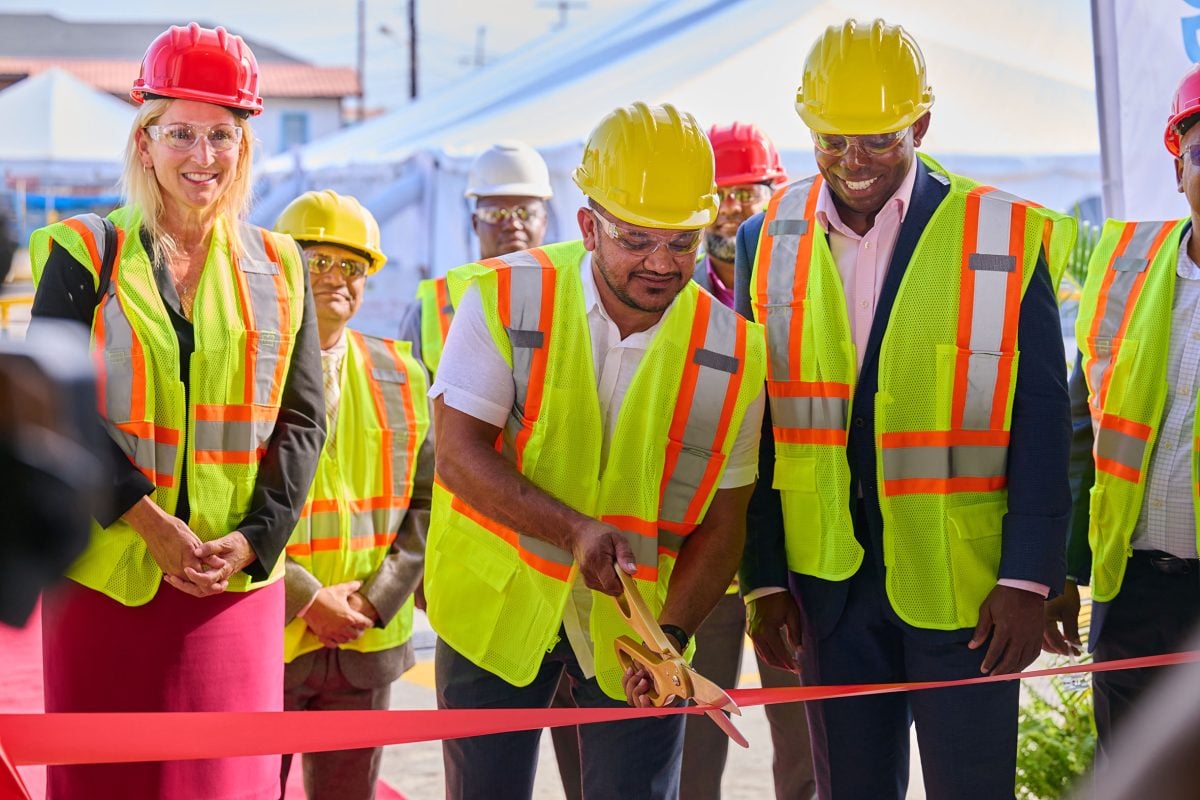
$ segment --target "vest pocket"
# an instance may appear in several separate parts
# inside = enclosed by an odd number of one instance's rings
[[[516,554],[499,552],[481,537],[493,534],[469,529],[474,525],[455,512],[451,512],[444,531],[428,554],[427,572],[436,574],[436,583],[429,587],[430,616],[435,628],[457,651],[477,662],[488,649],[488,641],[504,607],[506,594],[518,566]]]
[[[958,607],[957,618],[960,626],[969,627],[977,622],[978,607],[996,583],[1001,553],[1002,520],[1007,510],[1007,501],[993,501],[946,508],[948,545],[953,578],[955,603]]]
[[[816,457],[793,457],[776,454],[772,487],[780,492],[783,513],[787,531],[794,533],[786,538],[788,566],[794,571],[812,574],[820,565],[823,533],[822,525],[821,500],[817,492]]]

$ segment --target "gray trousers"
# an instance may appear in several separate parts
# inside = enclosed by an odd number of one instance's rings
[[[772,766],[776,800],[810,800],[817,795],[806,710],[803,703],[768,704],[765,709],[770,728],[773,751]],[[744,601],[738,594],[727,594],[715,607],[695,634],[696,651],[691,664],[698,672],[726,689],[735,688],[740,674],[746,617]],[[728,737],[705,716],[689,715],[686,723],[682,770],[681,797],[685,800],[719,800],[729,741]],[[757,659],[763,687],[792,687],[800,685],[799,675],[769,666]]]
[[[679,773],[683,742],[682,714],[578,726],[583,796],[587,800],[675,800],[679,795]],[[439,639],[435,659],[438,708],[548,708],[563,672],[570,678],[573,697],[579,707],[623,707],[627,704],[604,695],[595,678],[585,678],[565,636],[544,658],[540,670],[528,687],[518,687],[478,667]],[[526,800],[532,796],[541,730],[444,740],[443,745],[447,798],[454,800]]]
[[[323,649],[298,657],[312,660],[311,670],[302,684],[284,689],[284,707],[285,711],[315,710],[388,710],[390,697],[390,683],[381,687],[365,689],[351,685],[339,667],[338,650]],[[381,762],[382,748],[364,748],[351,750],[310,753],[303,754],[302,763],[305,792],[308,800],[373,800]],[[293,755],[283,755],[281,774],[281,796],[282,798]]]

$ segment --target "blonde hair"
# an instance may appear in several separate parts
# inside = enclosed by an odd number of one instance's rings
[[[123,170],[120,186],[124,202],[141,209],[141,226],[150,237],[155,256],[170,258],[176,254],[176,242],[162,225],[164,203],[161,188],[153,170],[144,168],[138,148],[138,132],[163,116],[174,100],[170,98],[146,99],[137,113],[126,144]],[[231,246],[241,248],[238,223],[247,216],[252,198],[251,170],[254,141],[252,129],[247,120],[235,113],[235,124],[243,130],[234,180],[218,201],[216,225],[224,227]]]

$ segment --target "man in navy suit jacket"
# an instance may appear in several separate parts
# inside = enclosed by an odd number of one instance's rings
[[[775,432],[770,415],[764,421],[758,485],[750,505],[742,580],[755,647],[772,664],[801,671],[806,685],[947,680],[1021,671],[1038,655],[1045,598],[1064,585],[1064,546],[1071,505],[1068,478],[1070,420],[1064,352],[1050,270],[1040,254],[1020,297],[1016,336],[1020,344],[1005,471],[1007,506],[1000,529],[995,584],[979,606],[977,626],[947,629],[908,623],[897,613],[894,581],[944,581],[956,562],[929,558],[925,575],[896,577],[893,550],[914,532],[884,525],[879,468],[875,412],[885,334],[898,318],[922,314],[930,295],[898,290],[918,281],[916,270],[941,270],[954,277],[964,255],[946,237],[922,236],[928,230],[947,231],[950,202],[956,177],[914,155],[930,124],[932,95],[925,83],[923,58],[907,32],[879,21],[831,27],[809,55],[796,109],[814,132],[815,155],[824,183],[811,194],[802,219],[773,222],[765,235],[763,213],[749,219],[738,231],[735,294],[739,312],[762,311],[761,279],[751,303],[751,276],[756,260],[777,235],[822,236],[839,274],[859,368],[844,427],[849,487],[816,486],[816,494],[847,490],[854,535],[863,552],[861,565],[842,581],[789,570],[785,550],[785,517],[775,479]],[[809,717],[821,798],[904,798],[908,780],[910,723],[916,721],[926,790],[930,798],[1009,798],[1014,797],[1018,680],[950,689],[859,697],[809,704]],[[799,372],[786,330],[767,325],[769,355]],[[815,297],[810,283],[804,313],[816,316],[830,299]],[[787,542],[828,535],[828,531],[787,530]],[[768,270],[798,270],[795,264],[775,257]],[[926,347],[932,360],[935,348],[914,340],[910,353]],[[953,303],[957,287],[948,284],[946,302]],[[775,313],[781,298],[773,296],[767,315]],[[880,83],[881,92],[865,90],[871,80]],[[939,265],[940,245],[951,262]]]

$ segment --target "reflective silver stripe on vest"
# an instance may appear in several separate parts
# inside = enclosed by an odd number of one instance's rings
[[[275,420],[267,419],[247,421],[209,420],[195,419],[193,449],[197,452],[209,451],[229,453],[257,451],[265,447],[275,428]]]
[[[1151,251],[1155,238],[1162,228],[1163,222],[1136,222],[1134,231],[1122,256],[1115,259],[1112,269],[1115,273],[1106,295],[1104,311],[1098,326],[1093,326],[1096,331],[1095,339],[1090,344],[1094,351],[1087,367],[1090,388],[1094,395],[1094,402],[1098,402],[1102,378],[1112,359],[1112,340],[1118,333],[1125,315],[1131,290],[1138,278],[1156,254]]]
[[[514,406],[506,423],[508,435],[504,437],[504,452],[512,459],[516,459],[510,444],[524,425],[519,416],[525,414],[534,350],[546,347],[546,339],[552,320],[541,318],[544,284],[544,267],[530,251],[518,251],[498,258],[510,267],[509,324],[507,330],[512,344],[513,376],[515,389]],[[534,537],[518,532],[519,547],[530,554],[555,564],[570,566],[575,562],[571,553]]]
[[[132,391],[134,380],[133,349],[134,334],[128,320],[121,307],[117,291],[119,264],[114,266],[114,276],[110,281],[103,298],[97,298],[101,305],[99,310],[104,330],[104,341],[99,343],[103,350],[105,383],[104,387],[105,413],[109,419],[120,422],[130,421],[132,417]],[[85,226],[92,235],[98,256],[103,259],[106,232],[101,218],[91,213],[73,218]],[[121,253],[115,254],[119,260]]]
[[[371,375],[382,397],[386,419],[379,420],[381,427],[391,430],[393,434],[391,450],[392,468],[392,482],[391,491],[394,496],[406,497],[409,471],[408,454],[408,441],[410,423],[406,409],[405,398],[407,375],[397,371],[398,360],[390,343],[377,338],[359,334],[355,337],[364,345],[371,367]],[[378,372],[401,375],[402,380],[381,381],[375,377]]]
[[[884,474],[887,480],[924,479],[944,479],[964,477],[1002,477],[1006,475],[1008,445],[987,446],[967,445],[951,446],[886,447],[883,451]]]
[[[1139,473],[1142,469],[1143,460],[1148,442],[1135,436],[1102,425],[1096,433],[1095,446],[1095,453],[1098,458],[1103,458],[1120,464]]]
[[[845,430],[849,405],[849,401],[841,398],[823,397],[800,397],[779,396],[771,398],[772,426],[779,428],[833,430]]]
[[[340,539],[340,516],[338,510],[310,512],[307,518],[309,529],[309,540],[328,539]]]
[[[794,298],[795,266],[801,241],[810,246],[811,237],[805,237],[809,230],[804,214],[809,193],[815,178],[809,178],[788,188],[779,201],[776,214],[767,231],[771,250],[770,267],[767,279],[767,295],[765,324],[772,380],[785,381],[791,379],[789,357],[793,304],[800,304],[804,298]],[[796,363],[797,378],[801,366]],[[758,287],[751,287],[753,297]]]
[[[141,438],[119,428],[110,420],[102,419],[104,426],[111,437],[125,454],[137,467],[154,475],[173,476],[177,454],[177,445],[169,444]]]
[[[525,410],[534,350],[544,347],[551,320],[541,320],[544,267],[530,251],[519,251],[499,258],[510,267],[509,325],[507,329],[512,345],[513,373],[515,388],[514,406],[522,415]]]
[[[636,565],[657,569],[659,539],[626,532],[625,537],[633,553]]]
[[[135,376],[133,348],[134,334],[128,319],[121,307],[114,280],[110,284],[99,311],[103,325],[104,395],[106,417],[114,421],[121,422],[130,421],[132,417],[132,395]]]
[[[249,293],[252,308],[251,313],[258,336],[254,375],[254,403],[272,405],[271,391],[280,356],[279,339],[281,329],[279,288],[276,277],[280,270],[269,258],[262,238],[265,234],[261,229],[243,222],[240,227],[241,250],[236,260],[243,274]]]
[[[741,367],[741,361],[736,351],[738,316],[726,307],[703,296],[698,302],[707,301],[710,306],[703,346],[692,354],[692,361],[698,366],[696,383],[685,423],[681,448],[673,469],[663,487],[659,518],[670,522],[687,523],[687,511],[699,491],[714,450],[719,450],[723,443],[715,440],[726,398]],[[657,547],[651,561],[645,563],[652,565],[657,562]],[[724,368],[731,365],[735,369],[731,372]],[[685,402],[688,398],[678,398],[676,402]]]
[[[685,537],[659,528],[658,535],[658,542],[664,548],[676,554],[681,550],[686,539]]]
[[[979,197],[976,250],[968,256],[967,268],[973,273],[974,287],[970,312],[971,335],[962,423],[962,428],[969,430],[990,430],[999,370],[1005,321],[1007,315],[1008,285],[1013,272],[1021,269],[1010,249],[1013,204],[1018,199],[1001,191],[991,191]]]

